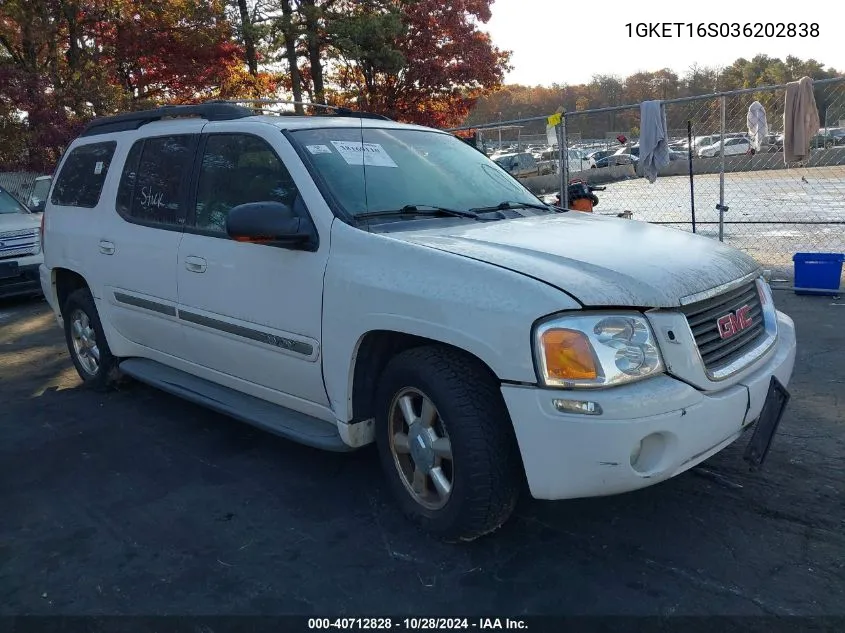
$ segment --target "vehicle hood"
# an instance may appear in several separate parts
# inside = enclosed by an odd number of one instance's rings
[[[604,217],[582,212],[567,213],[448,226],[417,230],[406,230],[390,231],[391,237],[485,262],[536,278],[562,290],[586,306],[678,307],[683,298],[712,289],[759,271],[759,265],[747,255],[714,239],[633,220]]]
[[[0,232],[5,232],[26,229],[38,229],[40,226],[40,217],[32,214],[16,213],[0,213]]]

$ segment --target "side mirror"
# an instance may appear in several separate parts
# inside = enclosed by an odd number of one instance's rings
[[[309,217],[298,214],[285,204],[272,201],[241,204],[232,208],[228,212],[226,223],[227,234],[237,241],[263,244],[296,250],[317,250],[317,236],[316,229]]]

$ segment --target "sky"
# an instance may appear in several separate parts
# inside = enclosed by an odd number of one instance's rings
[[[788,2],[726,0],[600,0],[591,2],[567,0],[494,0],[491,20],[480,27],[490,33],[496,46],[513,52],[511,64],[514,68],[505,81],[527,85],[575,84],[588,83],[593,74],[611,74],[625,77],[638,71],[654,71],[667,67],[682,75],[694,63],[704,66],[726,66],[739,57],[749,58],[761,53],[782,59],[791,54],[803,59],[811,58],[845,72],[845,30],[845,3],[840,0],[811,1],[806,3]],[[682,27],[682,38],[629,37],[627,24],[692,23],[695,32],[699,24],[722,23],[757,24],[791,23],[818,23],[818,37],[689,37],[689,26]]]

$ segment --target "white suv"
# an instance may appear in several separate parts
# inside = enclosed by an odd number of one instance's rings
[[[501,526],[512,511],[524,483],[538,499],[565,499],[621,493],[669,479],[711,456],[754,427],[746,457],[760,466],[783,409],[796,353],[792,319],[776,310],[758,264],[744,254],[708,238],[638,222],[558,209],[544,204],[483,154],[448,133],[349,112],[336,116],[256,116],[251,110],[219,102],[134,113],[93,121],[65,152],[46,210],[43,289],[64,330],[73,362],[84,382],[102,388],[124,374],[304,444],[343,452],[375,442],[388,482],[405,512],[427,530],[448,540],[471,539]]]

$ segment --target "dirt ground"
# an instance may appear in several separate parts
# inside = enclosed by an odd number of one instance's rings
[[[775,292],[779,306],[797,321],[799,348],[790,404],[763,471],[751,474],[742,459],[744,438],[698,468],[649,489],[607,498],[552,503],[523,499],[513,519],[496,534],[467,545],[444,545],[419,534],[397,512],[382,481],[373,449],[342,456],[302,447],[138,384],[104,395],[83,389],[69,361],[60,329],[43,301],[0,301],[0,615],[222,614],[401,615],[639,614],[845,615],[845,298],[800,297],[783,290]]]

